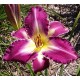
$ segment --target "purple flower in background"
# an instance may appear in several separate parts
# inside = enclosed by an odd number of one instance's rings
[[[32,62],[34,72],[37,72],[43,70],[48,67],[49,67],[49,59],[51,59],[55,61],[56,62],[60,63],[65,64],[77,59],[78,58],[77,54],[74,49],[71,45],[70,42],[65,39],[60,38],[59,35],[61,35],[65,33],[69,32],[68,28],[65,27],[62,23],[58,21],[54,21],[50,22],[49,21],[47,18],[47,14],[44,10],[44,9],[38,6],[36,7],[32,7],[29,12],[27,17],[25,18],[24,23],[24,27],[23,27],[20,29],[12,33],[12,36],[18,39],[18,40],[12,43],[6,51],[3,57],[4,60],[7,61],[18,61],[22,63],[26,63],[31,60]]]

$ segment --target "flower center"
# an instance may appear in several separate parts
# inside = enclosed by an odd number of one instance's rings
[[[44,48],[45,49],[48,45],[48,40],[47,36],[46,36],[42,33],[38,34],[35,34],[33,37],[34,43],[35,41],[35,47],[36,45],[35,51],[39,52],[40,50]]]
[[[37,48],[41,48],[43,46],[43,42],[41,38],[41,37],[40,33],[39,35],[37,35],[34,39],[35,44]]]

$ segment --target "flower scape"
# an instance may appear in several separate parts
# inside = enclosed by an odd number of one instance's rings
[[[60,36],[69,32],[69,29],[62,24],[61,22],[57,21],[51,21],[51,23],[48,19],[48,16],[46,12],[42,7],[38,6],[34,7],[32,7],[29,12],[27,16],[25,17],[24,22],[24,26],[19,29],[18,30],[11,33],[12,37],[16,38],[16,40],[10,44],[10,45],[6,50],[3,56],[3,60],[8,61],[17,61],[23,63],[21,64],[25,64],[29,62],[30,61],[32,61],[32,65],[33,69],[34,72],[38,72],[43,70],[49,67],[49,59],[50,59],[58,63],[65,64],[69,63],[77,59],[78,57],[78,56],[74,48],[69,41],[60,37]]]

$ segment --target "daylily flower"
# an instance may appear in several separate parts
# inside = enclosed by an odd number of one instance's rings
[[[12,25],[15,29],[19,29],[21,26],[21,20],[20,9],[20,5],[18,4],[5,4],[4,7],[5,7],[5,11],[7,15],[8,19]]]
[[[65,33],[69,32],[68,28],[65,27],[62,23],[58,21],[56,21],[48,22],[50,21],[46,18],[48,17],[47,14],[44,9],[38,6],[36,7],[32,7],[30,10],[30,11],[24,21],[24,27],[23,27],[20,29],[12,33],[12,36],[18,39],[18,40],[13,42],[6,51],[4,56],[3,57],[4,60],[9,61],[18,61],[22,63],[26,63],[31,60],[32,62],[34,72],[37,72],[43,70],[48,67],[49,67],[49,59],[51,59],[56,62],[60,63],[65,64],[77,59],[78,57],[76,52],[72,46],[70,42],[65,39],[60,38],[59,35],[65,34]]]

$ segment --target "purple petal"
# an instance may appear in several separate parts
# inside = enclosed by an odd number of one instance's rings
[[[61,22],[57,21],[54,21],[50,23],[49,32],[50,33],[48,33],[50,37],[53,36],[53,37],[57,37],[58,36],[69,32],[68,28],[65,27]]]
[[[32,7],[29,12],[27,17],[25,18],[25,26],[27,29],[28,30],[28,33],[31,38],[33,36],[33,34],[40,33],[44,32],[46,35],[48,31],[48,20],[47,20],[47,13],[43,9],[43,8],[40,7],[38,5],[37,7]],[[26,26],[27,26],[27,27]]]
[[[37,58],[33,60],[33,68],[35,73],[43,70],[49,67],[49,59],[46,59],[48,58],[38,56]],[[41,56],[42,56],[42,55],[41,54]]]
[[[15,31],[12,32],[11,35],[16,38],[23,39],[28,39],[28,37],[27,32],[25,28],[20,28],[19,30]]]
[[[76,52],[72,46],[71,46],[70,42],[67,41],[67,40],[59,38],[51,38],[50,41],[50,45],[48,47],[47,51],[43,52],[43,54],[47,57],[48,57],[56,62],[57,62],[60,63],[58,62],[65,64],[63,63],[68,63],[72,61],[77,59],[78,57]]]
[[[35,43],[34,45],[33,41],[29,40],[20,40],[13,42],[6,51],[3,57],[3,60],[8,61],[18,61],[22,63],[26,63],[30,58],[30,60],[36,57],[37,55],[37,54],[33,52],[35,48]]]

